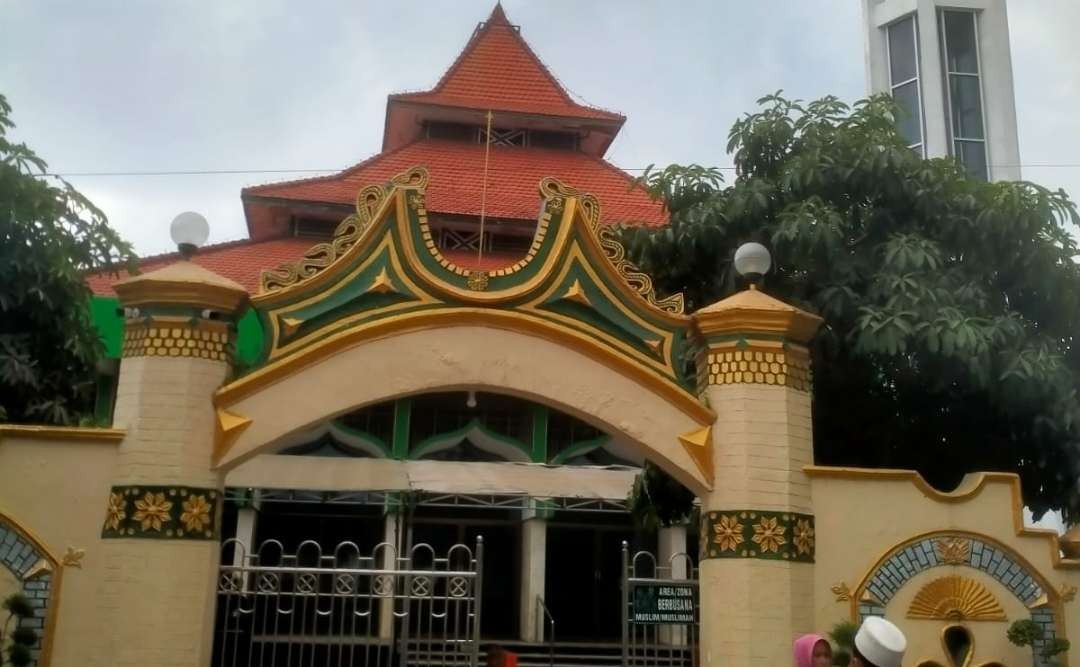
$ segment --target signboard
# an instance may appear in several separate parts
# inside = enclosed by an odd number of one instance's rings
[[[648,582],[650,583],[634,583],[631,590],[632,612],[631,622],[641,624],[689,624],[695,622],[695,609],[697,593],[697,586],[693,584]]]

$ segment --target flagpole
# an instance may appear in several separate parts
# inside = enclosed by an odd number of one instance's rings
[[[485,150],[480,215],[480,232],[478,246],[478,270],[483,256],[484,233],[486,210],[486,195],[488,179],[488,172],[491,137],[491,131],[493,115],[489,109],[486,114]]]

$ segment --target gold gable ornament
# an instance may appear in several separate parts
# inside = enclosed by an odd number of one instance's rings
[[[996,598],[984,585],[970,578],[953,575],[936,579],[930,582],[918,591],[909,608],[907,617],[913,619],[965,621],[1006,621],[1006,616],[1004,610]]]

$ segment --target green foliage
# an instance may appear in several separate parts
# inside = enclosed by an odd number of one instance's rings
[[[70,424],[91,411],[93,369],[102,345],[88,315],[90,292],[82,278],[86,271],[111,267],[135,260],[131,249],[108,225],[104,215],[66,181],[46,178],[46,163],[24,144],[11,142],[6,133],[14,126],[6,99],[0,94],[0,420]]]
[[[34,614],[34,610],[29,600],[23,595],[16,593],[10,595],[0,603],[0,607],[9,613],[0,629],[0,665],[8,664],[14,667],[23,667],[33,662],[32,650],[37,641],[37,635],[33,630],[18,627],[19,621],[25,618],[31,618]]]
[[[652,463],[646,462],[645,466],[637,476],[628,498],[628,504],[635,524],[644,530],[653,531],[660,527],[665,527],[683,523],[690,519],[694,512],[694,495]]]
[[[1034,647],[1035,643],[1044,639],[1044,632],[1041,626],[1031,619],[1022,619],[1012,623],[1007,630],[1007,637],[1012,644],[1022,647]],[[1070,642],[1066,639],[1054,637],[1038,652],[1048,667],[1055,667],[1060,663],[1054,659],[1058,655],[1069,650]]]
[[[836,624],[828,634],[835,647],[833,654],[833,664],[843,667],[849,664],[853,650],[855,636],[858,630],[858,626],[854,623],[849,621],[843,621]]]
[[[1060,654],[1068,651],[1071,645],[1067,639],[1055,637],[1040,651],[1040,655],[1044,658],[1051,659]]]
[[[1007,630],[1007,637],[1012,644],[1022,647],[1027,646],[1031,646],[1045,636],[1041,626],[1031,619],[1022,619],[1012,623]]]
[[[830,96],[805,104],[776,95],[760,99],[760,109],[735,122],[728,141],[738,175],[726,186],[716,171],[696,166],[649,169],[639,181],[654,197],[666,197],[672,224],[660,230],[637,228],[622,230],[630,254],[665,293],[683,292],[691,310],[717,301],[738,288],[731,261],[738,244],[753,240],[771,247],[775,267],[764,284],[768,293],[821,314],[827,322],[813,344],[815,445],[819,463],[916,469],[938,488],[953,488],[965,473],[977,470],[1007,470],[1020,474],[1028,503],[1039,514],[1050,507],[1077,510],[1076,480],[1080,477],[1080,399],[1077,394],[1080,354],[1072,339],[1080,327],[1080,270],[1074,233],[1080,218],[1068,196],[1027,182],[989,183],[971,180],[952,159],[923,160],[906,147],[893,126],[897,108],[889,97],[875,97],[849,106]]]

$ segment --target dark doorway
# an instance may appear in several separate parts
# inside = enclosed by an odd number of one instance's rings
[[[519,562],[519,527],[515,524],[502,521],[472,521],[461,518],[450,519],[442,518],[416,517],[412,524],[412,544],[429,543],[437,554],[443,555],[456,544],[464,544],[471,549],[475,548],[477,536],[483,536],[484,549],[481,600],[481,635],[486,638],[499,639],[513,639],[518,636]]]
[[[545,600],[559,630],[559,639],[569,641],[611,641],[619,639],[621,634],[622,541],[628,541],[632,549],[640,548],[640,540],[630,525],[552,524],[548,527]]]

